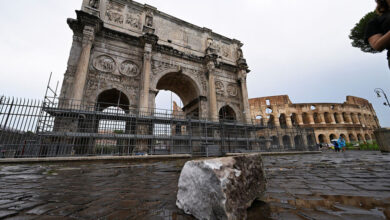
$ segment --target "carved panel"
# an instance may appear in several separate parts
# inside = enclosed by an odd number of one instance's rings
[[[128,13],[126,17],[126,25],[129,25],[131,28],[139,30],[140,28],[141,30],[141,15],[139,14],[132,14]]]
[[[230,58],[232,58],[232,50],[229,45],[226,44],[222,42],[208,38],[206,44],[207,48],[211,48],[211,49],[215,50],[215,52],[219,55],[223,57]]]
[[[112,22],[115,23],[119,24],[123,24],[124,20],[123,12],[124,6],[114,2],[110,1],[109,1],[107,6],[106,15],[107,19]]]
[[[131,61],[127,60],[123,62],[122,62],[119,69],[121,74],[122,74],[126,76],[133,77],[137,76],[139,74],[139,70],[138,66]]]
[[[225,87],[224,89],[224,85],[221,81],[217,81],[215,82],[216,92],[217,94],[224,95]]]
[[[151,27],[153,27],[153,20],[154,14],[152,10],[149,10],[146,12],[145,21],[146,26]]]
[[[96,57],[93,62],[93,65],[95,69],[102,72],[111,73],[115,70],[116,66],[114,59],[109,56],[105,55],[101,55],[97,57]]]
[[[237,86],[233,84],[229,84],[227,88],[227,93],[228,91],[229,96],[236,97],[238,94],[238,88]]]

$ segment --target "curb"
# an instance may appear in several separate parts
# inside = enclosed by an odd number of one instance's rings
[[[314,154],[320,154],[323,152],[319,151],[306,151],[298,152],[300,151],[295,151],[293,152],[267,152],[249,153],[227,153],[226,156],[234,156],[245,155],[260,154],[262,156],[276,156],[293,155],[297,155]]]
[[[58,157],[36,158],[20,158],[4,159],[0,159],[0,164],[26,163],[48,163],[55,162],[53,163],[62,162],[79,162],[102,161],[106,161],[137,160],[144,160],[167,159],[180,159],[191,158],[191,154],[182,154],[180,155],[160,155],[138,156],[103,156],[81,157]]]
[[[81,157],[58,157],[36,158],[20,158],[0,159],[0,164],[12,164],[33,163],[47,163],[70,162],[80,162],[103,161],[126,161],[149,160],[156,160],[183,159],[192,158],[191,154],[183,154],[179,155],[161,155],[139,156],[103,156]],[[259,154],[262,156],[274,156],[293,155],[316,154],[321,154],[321,151],[305,151],[301,152],[269,152],[247,153],[227,153],[226,156],[233,156],[248,155]]]

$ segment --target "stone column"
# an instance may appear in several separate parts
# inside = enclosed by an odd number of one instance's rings
[[[210,60],[207,64],[209,80],[209,114],[210,120],[214,121],[218,121],[219,119],[217,109],[217,101],[215,83],[215,66],[214,61]]]
[[[345,123],[343,118],[342,115],[343,114],[337,114],[337,120],[340,124],[344,124]]]
[[[353,123],[352,119],[351,114],[347,114],[345,115],[346,121],[348,124],[353,124]]]
[[[286,123],[288,128],[292,128],[293,127],[291,117],[290,116],[286,116]]]
[[[330,113],[331,124],[336,124],[336,123],[335,119],[334,114],[332,114]]]
[[[299,125],[303,125],[303,118],[302,114],[297,114],[297,118],[298,122]]]
[[[312,114],[308,114],[309,120],[309,124],[314,125],[315,123],[314,119],[314,115]]]
[[[244,111],[245,122],[249,124],[251,123],[250,107],[249,104],[247,87],[246,80],[247,73],[246,69],[242,69],[244,70],[240,70],[239,77],[241,85],[242,99],[243,99]],[[279,120],[275,118],[275,124],[276,126],[280,126]],[[277,125],[278,123],[279,125]]]
[[[325,118],[324,113],[319,113],[320,120],[320,124],[326,124],[326,122]]]
[[[151,65],[152,45],[148,43],[145,43],[144,50],[143,66],[142,71],[141,81],[142,81],[140,97],[139,109],[142,114],[148,114],[149,106],[149,97],[150,83]]]
[[[352,116],[352,120],[354,124],[360,124],[360,122],[358,118],[357,114],[353,114]]]
[[[275,127],[280,127],[280,121],[278,116],[277,118],[277,114],[272,115],[274,116],[274,123]]]
[[[86,82],[91,51],[95,35],[95,28],[91,26],[85,26],[83,31],[82,48],[74,78],[73,88],[72,89],[73,93],[72,94],[73,104],[80,105],[81,105],[82,101],[83,101],[84,89]]]

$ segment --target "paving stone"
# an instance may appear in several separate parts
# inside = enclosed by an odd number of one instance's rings
[[[185,160],[174,161],[139,163],[79,163],[33,165],[1,165],[0,175],[15,175],[0,181],[0,214],[6,212],[14,218],[25,219],[32,217],[39,219],[128,219],[193,219],[179,211],[175,204],[178,177]],[[251,219],[311,219],[320,219],[324,217],[331,219],[374,219],[382,215],[382,219],[390,218],[390,156],[384,156],[378,152],[347,152],[343,154],[326,153],[317,155],[300,155],[269,157],[264,157],[264,162],[269,180],[268,192],[265,197],[268,203],[261,203],[251,208]],[[45,175],[45,178],[35,178],[50,170],[55,171],[58,175]],[[42,205],[30,207],[30,203],[44,201]],[[8,210],[13,207],[24,209],[21,211]],[[84,218],[79,214],[84,213]],[[95,207],[105,207],[100,209]],[[301,215],[297,216],[300,211]]]
[[[68,205],[61,208],[56,209],[49,212],[48,215],[55,216],[67,216],[72,214],[78,211],[83,209],[85,207],[81,206]]]
[[[118,210],[116,211],[115,211],[107,216],[106,217],[107,220],[122,220],[129,219],[132,215],[133,217],[133,212],[129,210]]]
[[[27,209],[32,208],[36,206],[40,205],[44,203],[43,201],[26,201],[20,204],[17,204],[10,207],[7,209],[21,211]]]
[[[47,203],[49,204],[42,205],[34,208],[28,211],[27,214],[37,215],[41,215],[47,213],[49,211],[60,208],[64,206],[65,206],[65,204],[57,203]]]
[[[0,218],[4,218],[12,216],[17,214],[19,212],[7,210],[0,210]]]
[[[90,207],[72,215],[73,216],[85,218],[96,218],[97,216],[101,217],[106,216],[114,211],[114,209],[113,208],[108,206],[104,207],[98,206],[92,206],[94,207]]]
[[[29,220],[38,218],[35,216],[23,215],[19,215],[17,216],[11,217],[4,219],[7,220]]]
[[[299,216],[300,216],[305,219],[325,220],[331,220],[329,219],[335,220],[339,220],[343,219],[338,216],[325,213],[313,211],[300,211],[296,214]]]

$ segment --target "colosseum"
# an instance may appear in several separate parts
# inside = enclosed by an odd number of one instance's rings
[[[301,128],[314,129],[315,140],[310,133],[306,138],[301,138],[305,142],[327,143],[341,136],[345,138],[346,142],[354,143],[358,141],[361,142],[375,140],[374,130],[380,127],[378,119],[371,103],[362,98],[347,95],[346,102],[342,103],[292,103],[288,95],[282,95],[278,96],[274,96],[249,99],[252,119],[272,129],[270,135],[259,134],[269,137],[273,144],[286,147],[293,147],[299,143],[295,140],[296,136],[290,135],[287,131],[297,127]]]

